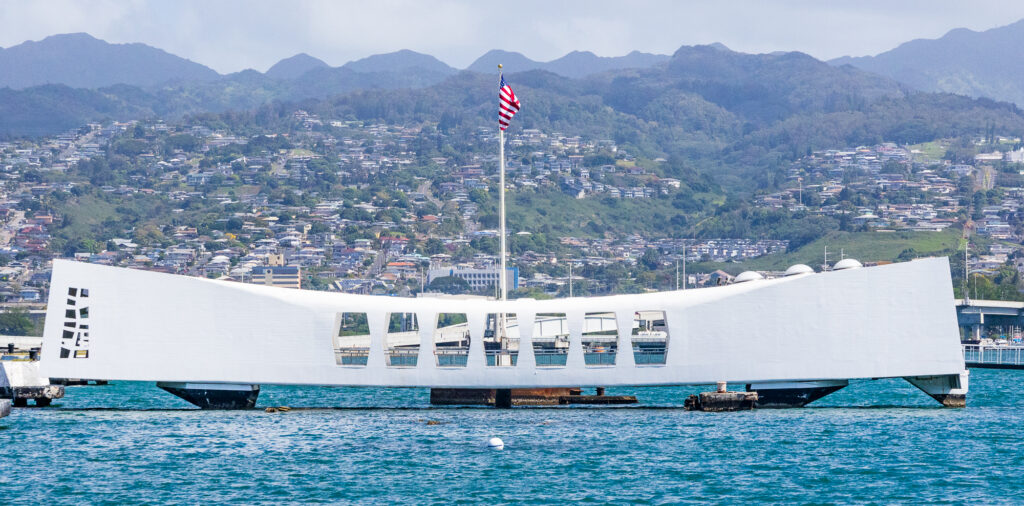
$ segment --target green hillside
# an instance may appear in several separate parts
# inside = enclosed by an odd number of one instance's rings
[[[945,256],[959,248],[962,234],[960,229],[951,228],[941,232],[919,232],[901,231],[888,233],[882,232],[832,232],[796,250],[782,254],[769,255],[740,263],[703,263],[693,266],[697,270],[721,269],[734,274],[746,270],[783,270],[794,264],[801,263],[817,267],[822,264],[827,245],[830,265],[838,260],[841,254],[848,258],[855,258],[862,262],[892,261],[927,256]]]

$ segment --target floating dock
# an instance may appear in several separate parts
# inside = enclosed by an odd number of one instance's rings
[[[973,368],[1012,369],[1024,369],[1024,346],[990,346],[967,344],[963,344],[963,351],[966,367]]]
[[[626,395],[605,395],[604,388],[598,387],[595,395],[583,395],[581,388],[497,389],[448,389],[431,389],[430,402],[434,405],[486,405],[498,407],[527,406],[548,406],[577,404],[608,405],[633,404],[638,402],[636,396]]]

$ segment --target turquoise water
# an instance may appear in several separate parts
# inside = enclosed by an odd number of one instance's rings
[[[709,414],[683,411],[684,396],[707,388],[609,389],[608,393],[636,393],[643,404],[641,408],[429,408],[427,390],[264,387],[258,405],[303,407],[286,413],[244,412],[201,412],[150,384],[121,383],[103,387],[70,387],[57,407],[16,409],[11,417],[0,420],[0,503],[167,502],[201,503],[339,502],[561,502],[565,501],[665,503],[686,502],[923,502],[1024,503],[1024,393],[1021,388],[1024,371],[972,370],[968,409],[945,409],[900,379],[859,382],[804,409]],[[504,451],[487,450],[483,444],[492,436],[504,438]]]

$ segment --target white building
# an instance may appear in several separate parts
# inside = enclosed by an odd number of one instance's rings
[[[737,276],[750,281],[703,289],[583,298],[496,300],[440,297],[400,298],[299,290],[165,274],[55,259],[40,366],[43,377],[151,381],[200,405],[215,396],[245,395],[254,403],[259,384],[414,387],[491,389],[706,384],[721,381],[752,384],[760,395],[798,391],[835,390],[857,379],[904,378],[946,405],[964,406],[967,378],[954,306],[948,259],[941,257],[867,268],[848,258],[830,272],[815,273],[805,266],[793,266],[785,277]],[[394,315],[403,315],[406,325],[394,329]]]

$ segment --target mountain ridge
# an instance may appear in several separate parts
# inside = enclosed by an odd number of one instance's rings
[[[984,97],[1024,105],[1024,55],[1015,49],[1024,46],[1024,19],[1010,24],[982,31],[959,28],[951,30],[938,39],[916,39],[902,43],[895,48],[873,56],[852,57],[846,56],[830,60],[830,64],[837,66],[848,65],[889,77],[919,90],[933,92],[947,92],[979,98]]]
[[[320,68],[329,67],[327,63],[306,53],[299,53],[279,61],[269,68],[264,74],[268,77],[279,79],[295,79],[312,70]]]
[[[9,48],[0,48],[0,86],[18,90],[42,85],[61,84],[74,88],[95,89],[121,84],[147,88],[184,83],[203,83],[221,80],[232,82],[247,71],[221,74],[206,66],[142,43],[116,44],[107,42],[85,33],[55,34],[38,41],[27,41]],[[465,69],[454,68],[430,55],[406,49],[392,52],[375,54],[334,67],[307,53],[300,53],[276,62],[262,75],[278,81],[301,81],[306,73],[337,69],[378,76],[383,82],[371,83],[370,87],[390,87],[397,82],[433,84],[443,78],[465,70],[492,74],[498,62],[504,63],[508,71],[517,72],[542,69],[568,77],[580,77],[616,69],[651,66],[666,61],[670,56],[633,51],[620,57],[600,57],[589,51],[574,51],[549,62],[536,62],[518,53],[493,50],[486,53]],[[346,72],[335,70],[328,73],[335,79]],[[402,73],[421,73],[420,77],[402,77]]]
[[[28,41],[0,51],[0,87],[9,87],[17,89],[46,84],[63,84],[78,88],[97,88],[125,82],[140,85],[151,85],[174,80],[201,81],[215,79],[220,76],[216,71],[200,64],[141,43],[112,44],[85,33],[51,35],[39,41]]]
[[[644,68],[666,62],[671,56],[639,52],[635,50],[623,56],[613,57],[601,57],[589,51],[574,50],[559,58],[546,62],[533,60],[520,53],[496,49],[492,49],[480,57],[467,67],[466,70],[481,73],[491,73],[497,70],[497,64],[501,63],[509,73],[530,71],[540,69],[567,77],[579,78],[612,70],[631,68]]]
[[[377,54],[349,62],[340,67],[361,73],[384,72],[408,72],[417,70],[450,75],[458,72],[458,70],[442,62],[433,56],[406,49],[393,52]]]

